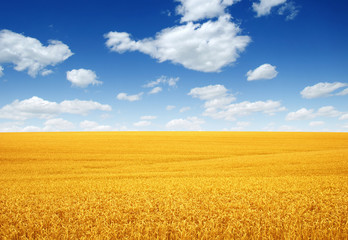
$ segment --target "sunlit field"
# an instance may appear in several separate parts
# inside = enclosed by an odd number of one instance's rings
[[[264,133],[242,132],[80,132],[76,133],[0,133],[0,239],[220,239],[348,239],[348,133]]]

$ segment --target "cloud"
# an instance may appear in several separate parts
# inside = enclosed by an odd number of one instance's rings
[[[348,88],[345,89],[335,95],[340,96],[348,95]]]
[[[183,107],[178,111],[181,113],[188,111],[192,108],[188,107]]]
[[[341,115],[342,115],[342,113],[338,111],[332,106],[326,106],[319,108],[315,113],[314,109],[310,109],[302,108],[298,110],[295,112],[291,112],[287,114],[286,119],[286,120],[290,121],[297,120],[307,120],[312,119],[318,117],[337,117]]]
[[[85,115],[89,112],[95,110],[106,111],[110,111],[112,110],[111,106],[102,104],[92,101],[82,101],[77,99],[73,100],[65,100],[59,103],[55,102],[51,102],[35,96],[34,97],[20,101],[21,100],[15,100],[10,104],[6,105],[0,109],[0,118],[6,119],[23,120],[34,118],[51,118],[57,115],[65,113],[74,114]]]
[[[348,120],[348,113],[347,113],[343,115],[338,119],[341,120]]]
[[[68,46],[59,41],[55,40],[50,40],[48,46],[43,46],[41,42],[35,38],[27,37],[21,34],[16,33],[8,30],[0,30],[0,63],[9,63],[15,65],[14,69],[18,71],[23,71],[27,70],[30,76],[34,77],[43,69],[48,66],[54,66],[59,63],[64,61],[73,55]]]
[[[79,126],[85,131],[110,131],[114,129],[111,126],[107,125],[99,125],[97,122],[85,120],[81,122],[80,122]]]
[[[314,127],[321,126],[325,124],[325,122],[323,121],[313,121],[309,123],[309,126]]]
[[[70,130],[74,128],[74,124],[72,122],[65,120],[61,118],[56,118],[54,119],[50,119],[45,122],[44,125],[43,131],[57,131]]]
[[[160,87],[155,87],[148,93],[150,94],[154,94],[158,93],[162,91],[162,88]]]
[[[273,66],[269,64],[264,64],[253,70],[249,70],[246,75],[248,81],[258,80],[265,79],[272,79],[276,77],[278,73],[276,70],[276,66]]]
[[[179,81],[179,77],[174,78],[172,77],[161,76],[161,77],[144,85],[144,87],[151,88],[152,88],[160,84],[166,85],[166,84],[171,87],[176,87],[177,82]]]
[[[307,110],[306,108],[301,108],[295,112],[291,112],[287,114],[286,119],[286,120],[290,121],[295,120],[306,120],[310,119],[315,118],[314,110],[312,109]]]
[[[181,22],[196,21],[208,18],[212,18],[224,15],[226,10],[224,9],[239,1],[229,0],[175,0],[181,3],[176,9],[176,14],[182,15]]]
[[[3,72],[4,69],[1,65],[0,68],[0,77],[2,77],[4,75]]]
[[[43,76],[47,76],[53,73],[53,71],[51,70],[44,69],[41,71],[41,75]]]
[[[140,119],[143,120],[152,120],[157,119],[157,116],[141,116]]]
[[[279,8],[278,13],[280,15],[286,15],[286,20],[292,20],[298,15],[299,11],[298,5],[297,7],[294,3],[295,2],[288,2],[284,4]]]
[[[141,99],[141,98],[143,94],[143,92],[133,95],[129,95],[126,93],[120,93],[117,95],[117,99],[120,100],[126,100],[131,102],[136,101],[142,100]]]
[[[244,51],[244,50],[251,40],[249,36],[238,35],[242,32],[239,27],[230,21],[231,15],[225,14],[214,21],[210,20],[201,24],[199,23],[188,22],[187,24],[164,29],[156,34],[155,38],[148,38],[137,41],[131,40],[130,35],[124,32],[110,32],[104,35],[107,40],[106,45],[112,51],[120,53],[127,51],[139,51],[152,57],[160,62],[169,61],[176,64],[180,64],[188,69],[205,72],[219,72],[222,68],[231,64],[237,60],[239,53]]]
[[[222,119],[234,121],[238,117],[250,115],[250,114],[259,112],[270,115],[274,115],[277,112],[284,111],[286,107],[283,107],[279,101],[268,100],[266,101],[260,101],[252,102],[246,101],[234,104],[224,105],[226,106],[212,107],[207,107],[202,115],[211,117],[215,119]]]
[[[198,131],[202,130],[201,125],[205,123],[205,121],[196,117],[189,117],[185,119],[174,119],[170,121],[166,124],[166,128],[173,130],[181,130]]]
[[[219,84],[215,85],[210,85],[203,87],[198,87],[191,89],[189,93],[187,94],[195,98],[198,98],[202,100],[210,100],[228,96],[233,96],[230,94],[228,94],[228,90],[222,85]]]
[[[265,16],[270,14],[272,8],[280,5],[285,3],[287,1],[285,0],[260,0],[260,2],[258,3],[254,2],[252,5],[253,9],[257,14],[257,17]]]
[[[326,97],[336,95],[345,95],[341,93],[343,92],[343,91],[337,94],[331,94],[335,91],[340,88],[348,86],[348,84],[346,83],[337,82],[331,83],[325,82],[321,82],[312,86],[308,86],[304,88],[301,92],[302,97],[304,98],[311,99],[315,98]],[[348,90],[347,93],[348,95]]]
[[[269,100],[267,101],[262,101],[252,102],[246,101],[234,104],[230,103],[236,99],[232,94],[229,94],[227,89],[222,85],[210,85],[205,87],[193,88],[188,94],[195,98],[198,98],[205,101],[204,107],[205,109],[203,115],[211,117],[215,119],[235,120],[239,116],[244,116],[249,115],[256,112],[260,112],[272,115],[276,112],[283,111],[285,110],[285,107],[281,106],[281,102]]]
[[[133,124],[133,125],[137,127],[143,127],[151,125],[151,121],[139,121]]]
[[[89,85],[97,85],[102,84],[102,82],[97,80],[97,76],[95,72],[91,70],[85,69],[74,69],[66,72],[66,76],[68,81],[72,82],[72,86],[80,87],[81,88],[85,88]]]
[[[174,109],[176,107],[172,105],[168,105],[167,107],[166,105],[166,110],[168,110],[169,111]]]

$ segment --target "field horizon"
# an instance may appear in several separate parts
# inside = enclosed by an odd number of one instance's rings
[[[25,133],[0,133],[0,239],[36,239],[40,238],[61,239],[258,239],[347,239],[348,232],[348,133],[337,132],[275,132],[154,131],[119,132],[47,132]]]

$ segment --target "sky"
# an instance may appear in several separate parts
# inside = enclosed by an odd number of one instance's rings
[[[329,1],[306,0],[132,0],[95,0],[53,1],[47,0],[25,1],[3,1],[0,11],[0,132],[73,131],[240,131],[317,131],[348,132],[348,2],[343,0]]]

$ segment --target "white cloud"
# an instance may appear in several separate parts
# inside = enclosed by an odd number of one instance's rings
[[[204,116],[208,116],[217,119],[234,120],[238,117],[250,115],[250,114],[259,112],[270,115],[274,115],[277,112],[284,111],[286,107],[283,107],[279,101],[268,100],[266,101],[260,101],[252,102],[246,101],[234,104],[224,105],[226,106],[213,107],[209,107],[205,109]]]
[[[129,95],[126,93],[120,93],[117,95],[117,99],[120,100],[126,100],[131,102],[136,101],[142,100],[141,99],[141,98],[143,94],[143,92],[133,95]]]
[[[124,32],[110,32],[104,35],[107,40],[106,45],[112,51],[120,53],[127,51],[138,51],[147,54],[156,59],[160,62],[169,61],[173,63],[178,63],[189,69],[205,72],[219,72],[224,67],[233,63],[239,57],[239,53],[244,51],[245,48],[251,40],[249,36],[245,36],[239,35],[241,31],[239,27],[230,21],[231,16],[226,14],[213,21],[211,20],[201,24],[199,23],[195,24],[191,22],[184,25],[176,26],[171,28],[167,28],[156,34],[155,39],[149,38],[137,41],[131,40],[129,34]]]
[[[338,111],[332,106],[325,106],[320,108],[315,112],[314,109],[310,109],[302,108],[295,112],[291,112],[287,114],[286,119],[286,120],[290,121],[295,120],[307,120],[312,119],[318,117],[337,117],[341,115],[342,115],[342,113]]]
[[[143,120],[152,120],[157,119],[157,116],[141,116],[140,119]]]
[[[110,131],[114,129],[111,126],[107,125],[100,125],[96,122],[87,120],[85,120],[79,123],[80,127],[85,131]]]
[[[227,95],[228,90],[222,85],[218,84],[219,85],[210,85],[203,87],[192,88],[188,94],[195,98],[198,98],[202,100],[209,100],[224,97]]]
[[[348,88],[345,89],[335,95],[340,96],[348,95]]]
[[[162,91],[162,88],[160,87],[155,87],[148,93],[150,94],[154,94],[158,93]]]
[[[252,6],[254,11],[257,13],[257,17],[259,17],[263,16],[268,15],[271,13],[271,9],[274,7],[278,6],[285,3],[287,1],[285,0],[260,0],[260,2],[258,3],[254,2]]]
[[[55,40],[49,41],[49,46],[43,46],[41,42],[35,38],[27,37],[21,34],[16,33],[8,30],[0,30],[0,63],[10,63],[15,65],[14,69],[18,71],[22,71],[27,70],[30,76],[34,77],[43,69],[48,66],[53,66],[67,59],[73,55],[68,46],[59,41]]]
[[[202,130],[201,125],[205,123],[205,121],[196,117],[189,117],[185,119],[174,119],[170,121],[166,124],[166,128],[173,130],[181,130],[198,131]]]
[[[102,104],[92,101],[82,101],[77,99],[73,100],[65,100],[60,103],[48,101],[35,96],[34,97],[20,101],[18,100],[13,101],[12,103],[4,106],[0,109],[0,118],[6,119],[23,120],[31,118],[51,118],[57,115],[65,113],[74,114],[86,115],[90,111],[96,110],[107,111],[111,111],[111,106]]]
[[[144,85],[144,87],[152,88],[160,84],[166,85],[164,84],[166,84],[171,87],[176,87],[177,82],[179,81],[179,77],[174,78],[172,77],[161,76],[161,77]]]
[[[53,71],[51,70],[44,69],[41,71],[41,75],[43,76],[47,76],[53,73]]]
[[[314,127],[321,126],[325,124],[325,122],[323,121],[313,121],[309,123],[309,126]]]
[[[272,79],[276,77],[278,73],[276,70],[276,66],[273,66],[269,64],[264,64],[253,70],[249,70],[246,75],[248,81],[258,80],[265,79]]]
[[[147,121],[143,120],[145,121],[139,121],[133,124],[134,126],[139,127],[143,127],[151,125],[151,121]]]
[[[175,0],[181,3],[176,9],[177,14],[182,15],[181,22],[185,22],[201,20],[207,18],[212,18],[220,16],[225,14],[225,8],[232,5],[240,0]]]
[[[72,84],[72,86],[76,86],[78,87],[85,88],[89,85],[97,85],[102,84],[102,82],[97,80],[98,77],[94,71],[86,69],[74,69],[70,71],[67,71],[66,74],[67,80],[71,82]]]
[[[172,105],[168,105],[167,107],[166,105],[166,110],[168,110],[169,111],[174,109],[176,107]]]
[[[316,116],[321,117],[337,117],[341,115],[342,115],[342,113],[338,111],[332,106],[325,106],[320,108],[319,108],[316,114]]]
[[[40,127],[34,126],[27,126],[23,128],[22,127],[21,132],[39,132],[43,131]]]
[[[288,125],[281,125],[278,129],[278,131],[290,132],[301,131],[301,129],[299,129],[296,127]]]
[[[315,118],[314,110],[312,109],[307,110],[306,108],[302,108],[295,112],[291,112],[287,114],[286,119],[287,120],[291,121],[292,120],[306,120],[310,119]]]
[[[192,108],[188,107],[183,107],[178,111],[181,113],[188,111]]]
[[[343,115],[338,119],[341,120],[348,120],[348,113],[347,113]]]
[[[0,68],[0,77],[4,76],[3,75],[3,71],[4,69],[1,65]]]
[[[302,97],[305,98],[310,99],[324,97],[332,96],[332,93],[338,89],[348,86],[348,84],[346,83],[337,82],[331,83],[325,82],[321,82],[312,86],[308,86],[304,88],[301,92]],[[342,91],[341,93],[336,94],[338,95],[342,95]]]
[[[292,20],[297,16],[299,12],[299,8],[292,2],[287,2],[281,6],[278,11],[278,14],[281,15],[286,15],[286,20]]]
[[[203,115],[211,117],[215,119],[235,120],[236,116],[245,116],[257,112],[262,112],[267,114],[272,115],[276,112],[285,110],[285,108],[281,106],[281,102],[269,100],[267,101],[262,101],[252,102],[246,101],[235,104],[230,103],[236,99],[232,94],[229,94],[227,89],[222,85],[208,85],[210,86],[195,88],[191,89],[188,95],[190,95],[195,98],[198,98],[205,101],[204,107],[205,109]]]
[[[50,119],[45,122],[44,125],[43,131],[55,131],[70,130],[74,128],[74,124],[72,122],[65,120],[61,118],[57,118],[53,119]]]

